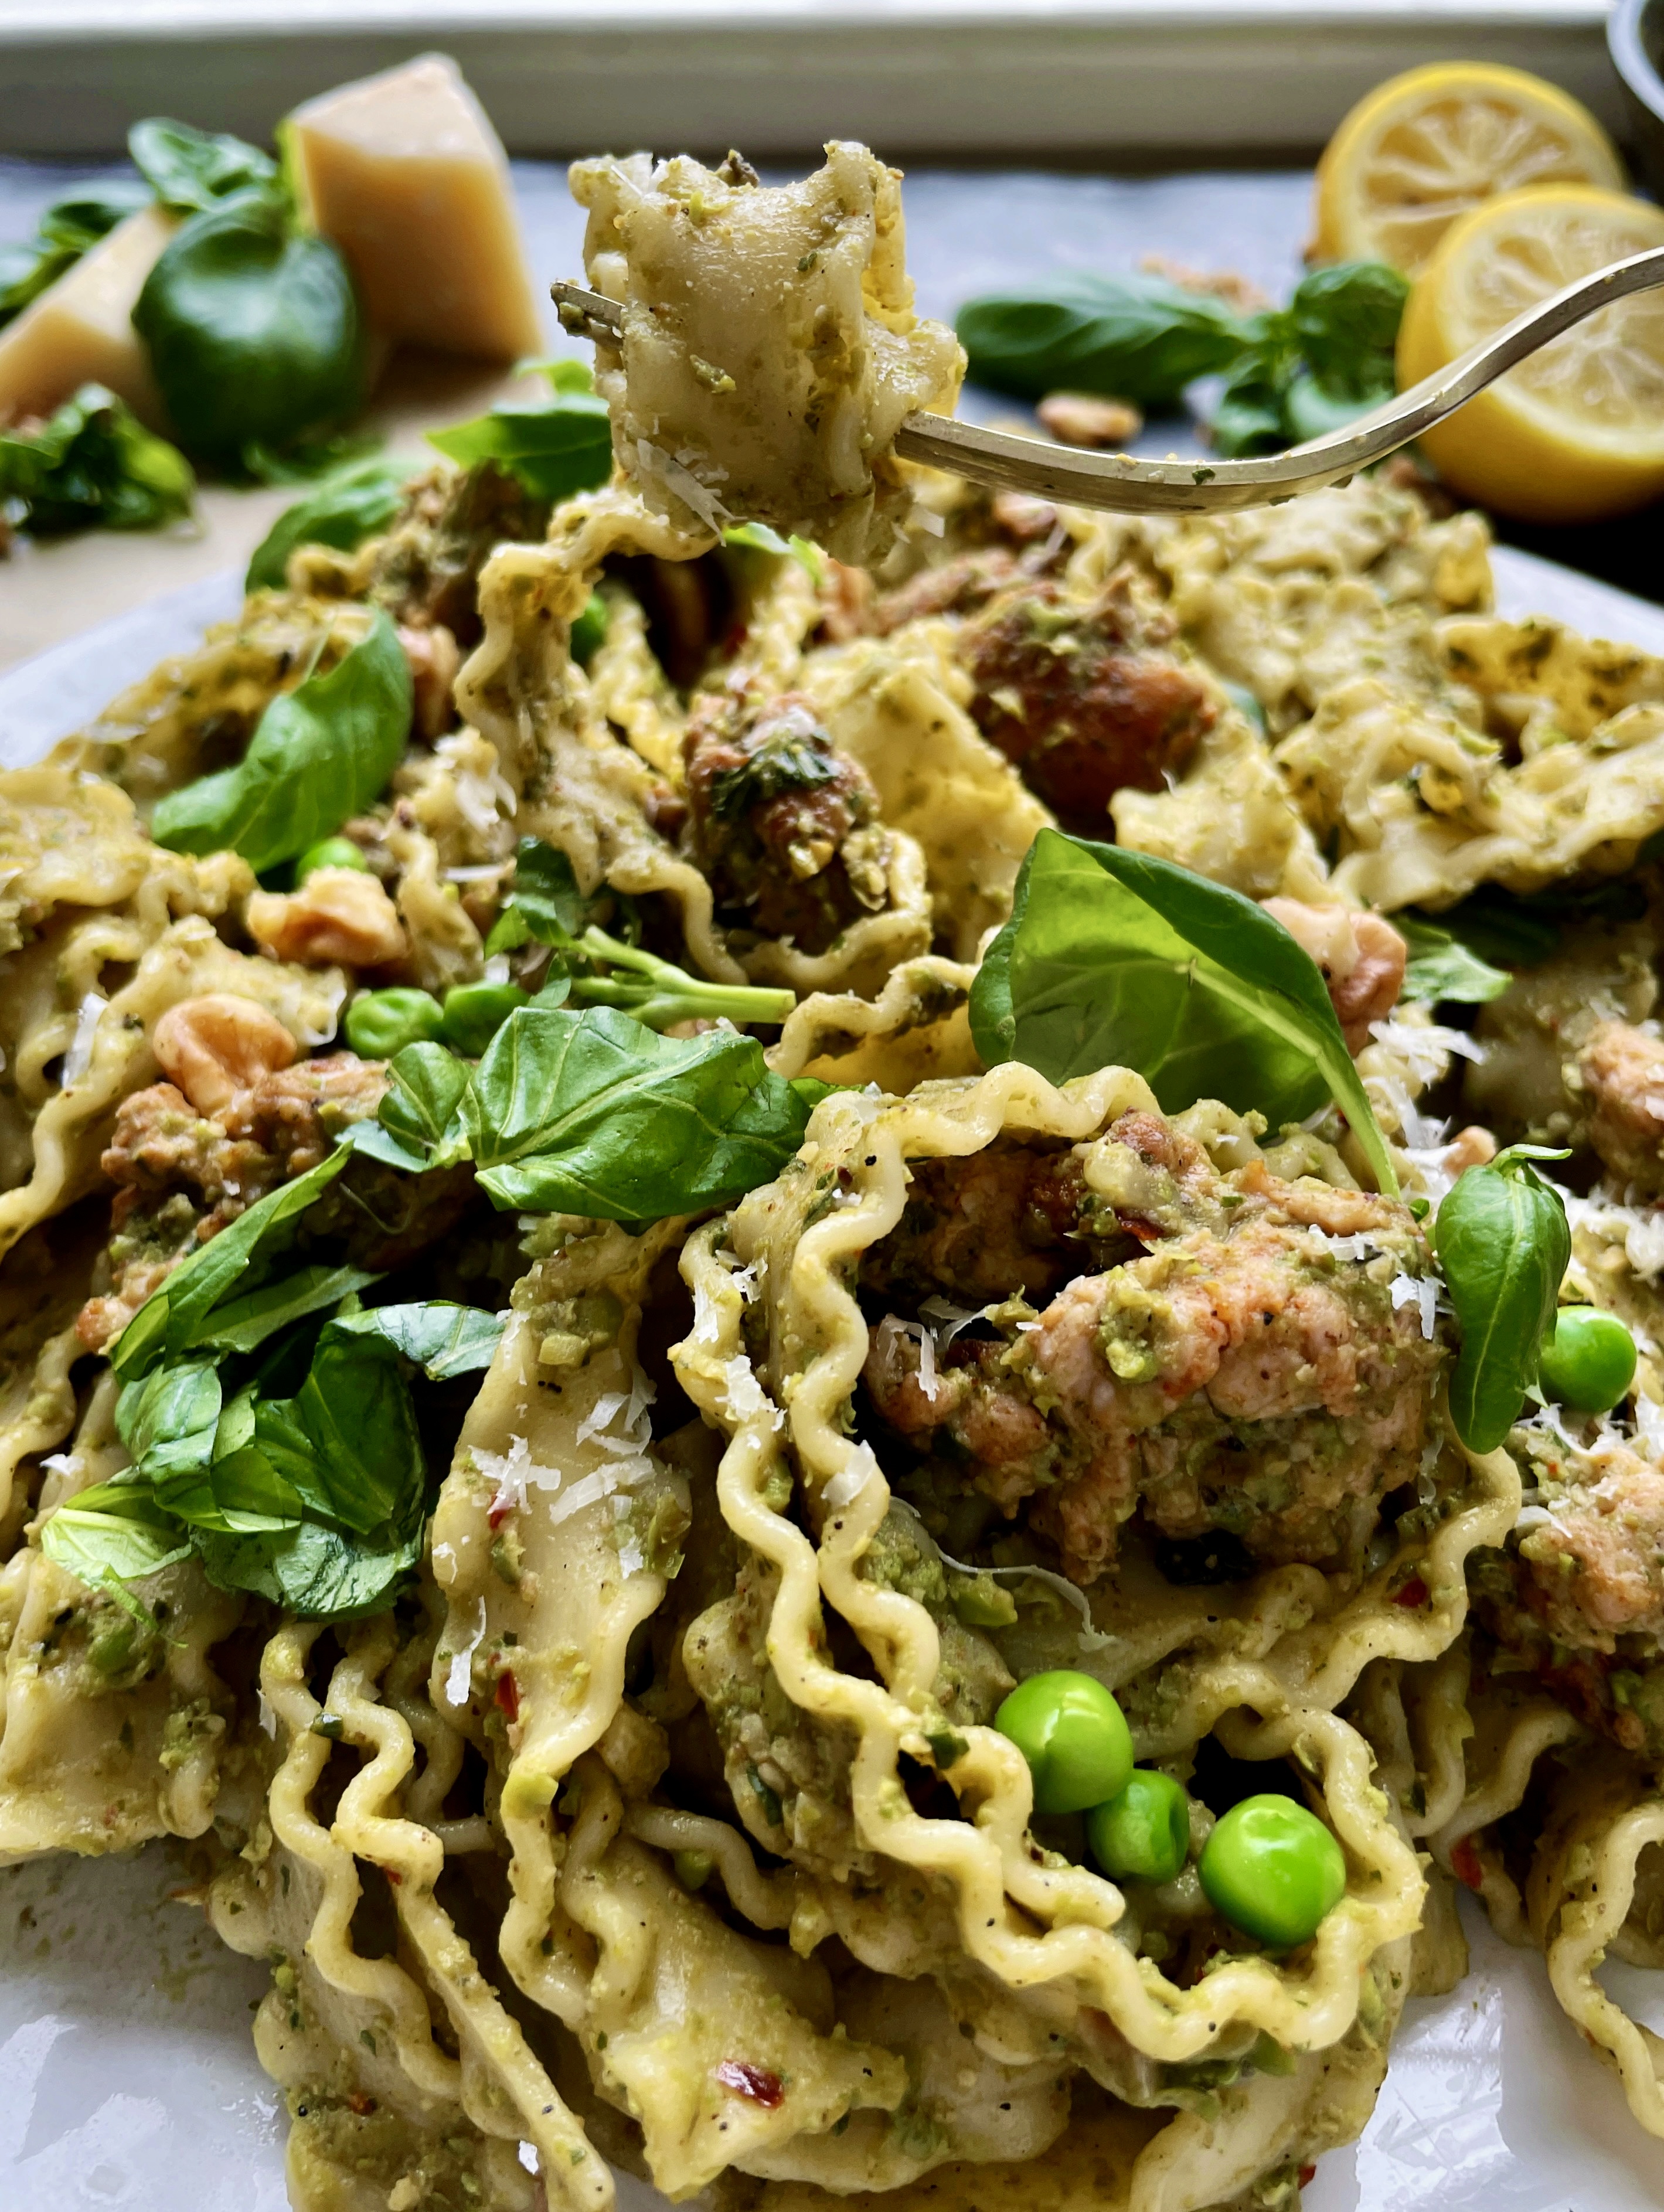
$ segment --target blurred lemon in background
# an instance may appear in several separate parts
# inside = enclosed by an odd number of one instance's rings
[[[1449,226],[1491,198],[1540,185],[1587,184],[1621,191],[1626,180],[1618,155],[1602,127],[1582,105],[1554,86],[1528,73],[1487,63],[1439,63],[1406,72],[1376,88],[1353,108],[1339,125],[1318,165],[1315,258],[1379,259],[1414,276],[1427,264]]]
[[[1448,484],[1469,498],[1522,520],[1547,522],[1588,521],[1631,510],[1664,494],[1664,290],[1625,298],[1591,316],[1513,370],[1419,441]],[[1664,210],[1623,194],[1583,186],[1555,185],[1489,199],[1450,227],[1412,290],[1397,343],[1397,373],[1400,390],[1421,380],[1560,288],[1606,264],[1664,243]]]

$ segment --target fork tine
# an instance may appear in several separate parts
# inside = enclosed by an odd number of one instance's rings
[[[619,303],[564,279],[553,283],[550,289],[564,331],[595,343],[616,339],[622,321],[622,310]]]

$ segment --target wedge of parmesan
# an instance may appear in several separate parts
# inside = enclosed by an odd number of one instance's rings
[[[46,415],[88,380],[101,383],[118,394],[152,428],[165,428],[164,413],[144,347],[131,323],[132,309],[149,273],[178,225],[175,217],[152,207],[128,217],[40,295],[0,334],[0,422],[22,416]]]
[[[449,58],[430,54],[388,72],[334,89],[295,111],[288,127],[295,176],[311,220],[348,259],[371,325],[387,337],[452,354],[507,361],[541,349],[543,332],[514,211],[507,157],[483,110]]]

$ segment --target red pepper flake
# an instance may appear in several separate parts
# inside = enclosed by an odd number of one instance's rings
[[[1404,1607],[1419,1607],[1427,1602],[1430,1592],[1424,1580],[1418,1576],[1413,1576],[1403,1584],[1394,1595],[1393,1603]]]
[[[497,1677],[495,1693],[496,1704],[511,1723],[518,1722],[519,1712],[519,1702],[517,1681],[512,1671],[505,1669]]]
[[[726,2088],[756,2102],[768,2110],[777,2109],[783,2102],[785,2091],[779,2076],[769,2071],[742,2061],[722,2061],[714,2069],[716,2080]]]
[[[494,1499],[488,1511],[488,1523],[491,1532],[495,1533],[510,1514],[516,1510],[516,1502],[512,1497],[500,1496]]]
[[[1297,2179],[1299,2186],[1303,2189],[1309,2185],[1315,2177],[1317,2170],[1315,2162],[1307,2162],[1299,2168]]]
[[[1476,1848],[1471,1838],[1464,1837],[1454,1847],[1451,1853],[1451,1868],[1459,1881],[1471,1890],[1477,1892],[1483,1887],[1484,1870]]]
[[[355,2090],[347,2096],[346,2101],[350,2110],[358,2117],[366,2117],[377,2109],[376,2100],[361,2090]]]
[[[395,1887],[402,1886],[404,1876],[400,1869],[392,1867],[386,1867],[382,1869],[389,1883]]]

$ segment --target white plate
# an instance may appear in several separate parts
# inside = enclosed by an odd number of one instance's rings
[[[0,1872],[0,2208],[9,2212],[283,2212],[283,2114],[252,2053],[248,2021],[267,1983],[264,1968],[222,1949],[195,1911],[167,1900],[191,1876],[184,1847],[161,1845],[105,1863],[59,1857]],[[1409,2007],[1376,2112],[1359,2143],[1329,2154],[1305,2197],[1306,2212],[1653,2212],[1664,2200],[1664,2150],[1630,2118],[1618,2084],[1552,2003],[1540,1957],[1504,1947],[1476,1911],[1465,1911],[1474,1970],[1453,1996]],[[0,677],[0,763],[22,764],[89,717],[112,694],[240,604],[235,577],[197,583]],[[1664,610],[1534,557],[1502,549],[1493,555],[1502,611],[1551,615],[1588,633],[1664,654]],[[1664,2032],[1664,1978],[1612,1966],[1607,1985],[1654,2027]],[[657,2193],[626,2179],[619,2193],[626,2212],[669,2212]]]

